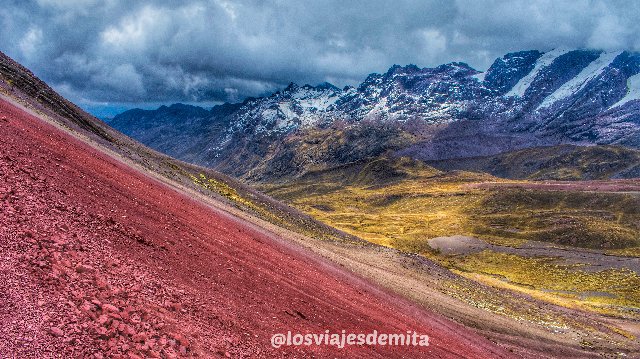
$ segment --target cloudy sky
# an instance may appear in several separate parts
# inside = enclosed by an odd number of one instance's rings
[[[133,107],[148,107],[177,102],[197,103],[207,106],[224,101],[239,101],[248,96],[262,95],[284,87],[290,82],[316,84],[327,80],[339,86],[358,84],[371,72],[384,72],[393,64],[415,64],[424,68],[452,61],[463,61],[480,70],[485,70],[495,58],[511,51],[530,49],[548,50],[555,47],[579,47],[640,50],[640,1],[539,0],[488,1],[476,0],[354,1],[252,0],[168,0],[146,1],[109,0],[4,0],[0,20],[0,50],[22,63],[72,101],[101,115]]]

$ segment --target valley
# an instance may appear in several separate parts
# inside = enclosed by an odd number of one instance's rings
[[[552,333],[585,332],[610,338],[603,347],[634,346],[639,331],[637,326],[640,280],[640,194],[636,180],[566,182],[551,181],[539,182],[506,180],[483,174],[467,172],[442,172],[415,160],[379,158],[308,174],[290,182],[260,186],[262,190],[345,232],[383,246],[418,255],[436,263],[447,273],[449,281],[429,273],[431,285],[447,295],[498,315],[537,325]],[[587,318],[609,324],[605,327],[578,323]],[[586,347],[594,343],[592,339],[574,339],[575,343]],[[540,300],[550,312],[532,310]],[[568,312],[576,312],[570,320],[559,313]]]

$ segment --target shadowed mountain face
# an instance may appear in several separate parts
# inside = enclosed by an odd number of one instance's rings
[[[547,52],[527,51],[508,54],[496,60],[486,73],[478,72],[464,63],[451,63],[432,68],[419,68],[413,65],[403,67],[395,65],[383,74],[371,74],[357,87],[337,88],[329,84],[299,86],[292,84],[268,97],[248,99],[242,103],[217,106],[210,110],[184,105],[164,106],[154,111],[131,110],[115,117],[109,124],[152,147],[181,159],[221,170],[234,175],[260,181],[282,178],[386,153],[394,153],[423,160],[440,160],[487,156],[525,148],[563,144],[603,144],[640,148],[640,53],[558,49]]]
[[[598,180],[622,178],[640,178],[640,151],[619,146],[589,146],[559,145],[555,146],[529,148],[491,156],[432,161],[427,161],[427,164],[444,171],[459,170],[465,170],[488,173],[498,177],[516,179],[545,180]]]

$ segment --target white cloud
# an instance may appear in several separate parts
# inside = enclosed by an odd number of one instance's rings
[[[41,6],[48,6],[60,8],[81,8],[97,4],[101,0],[38,0],[37,3]]]
[[[32,27],[24,36],[20,41],[18,45],[22,53],[22,55],[28,59],[30,59],[36,55],[38,51],[42,41],[43,37],[43,33],[41,29],[36,27]]]
[[[110,87],[115,90],[122,89],[126,90],[125,94],[137,98],[141,97],[145,92],[142,76],[140,75],[132,64],[120,64],[111,70],[100,74],[94,78],[96,82]]]
[[[419,32],[424,47],[428,55],[432,58],[444,52],[447,48],[447,39],[439,30],[435,29],[420,29]]]
[[[233,22],[234,21],[235,21],[237,17],[236,9],[233,3],[228,1],[222,0],[217,0],[216,2],[222,7],[229,16]]]
[[[129,51],[137,51],[145,48],[153,37],[161,37],[168,28],[171,14],[160,9],[149,6],[146,6],[135,13],[122,19],[117,25],[109,27],[99,34],[106,50]]]
[[[620,22],[618,18],[609,14],[598,19],[596,27],[593,30],[588,42],[589,47],[608,50],[624,48],[627,36],[628,36],[628,27]]]

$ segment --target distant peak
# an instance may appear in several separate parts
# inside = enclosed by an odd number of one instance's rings
[[[445,64],[441,65],[436,68],[438,70],[446,70],[444,71],[453,70],[463,70],[467,71],[468,70],[477,71],[467,64],[468,63],[462,62],[452,62]]]
[[[538,50],[526,50],[524,51],[520,51],[508,53],[503,56],[502,59],[506,59],[505,60],[513,58],[532,57],[539,57],[544,53]]]
[[[328,90],[339,91],[339,88],[330,83],[325,81],[314,87],[317,89]]]
[[[181,103],[175,103],[169,106],[170,109],[181,109],[190,108],[194,108],[195,106],[185,104]]]
[[[287,87],[282,91],[286,92],[290,92],[295,91],[300,88],[296,83],[292,82],[290,82]]]
[[[323,82],[315,86],[308,84],[301,86],[294,83],[291,83],[281,92],[286,93],[291,93],[296,92],[302,89],[308,91],[340,91],[340,89],[328,82]]]
[[[387,71],[386,75],[403,74],[409,73],[413,73],[421,70],[419,67],[414,64],[410,64],[405,66],[401,66],[399,65],[395,64]]]

